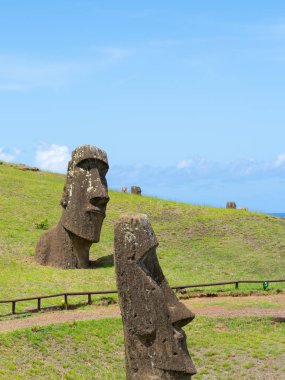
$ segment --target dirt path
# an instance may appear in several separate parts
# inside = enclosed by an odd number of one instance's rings
[[[226,297],[204,298],[205,299],[197,298],[183,301],[196,315],[213,316],[220,316],[231,317],[240,316],[281,317],[285,317],[285,295],[275,295],[271,296],[259,296],[237,297]]]
[[[285,317],[285,295],[272,295],[274,296],[226,297],[204,298],[194,298],[182,301],[198,316],[224,316],[228,317],[243,316],[260,316]],[[104,318],[116,317],[120,316],[119,305],[100,306],[94,305],[84,309],[57,311],[48,311],[37,313],[30,317],[22,317],[0,321],[0,332],[5,332],[25,328],[30,328],[36,326],[45,326],[51,324],[61,323]]]

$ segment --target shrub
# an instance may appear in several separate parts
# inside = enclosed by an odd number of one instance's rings
[[[48,219],[46,217],[45,219],[39,222],[35,223],[35,225],[36,229],[47,230],[49,227]]]

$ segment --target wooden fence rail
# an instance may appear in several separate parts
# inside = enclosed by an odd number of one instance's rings
[[[80,296],[87,295],[88,299],[87,298],[87,302],[90,306],[92,303],[92,295],[96,295],[117,294],[117,290],[109,290],[107,291],[99,291],[77,292],[59,293],[57,294],[32,297],[22,298],[7,300],[0,300],[0,304],[11,303],[12,307],[12,314],[16,314],[16,303],[21,302],[33,300],[37,300],[37,311],[41,311],[41,300],[44,299],[60,297],[64,297],[64,303],[67,309],[68,305],[68,296]],[[259,283],[263,284],[268,283],[266,284],[273,283],[285,283],[285,278],[280,280],[247,280],[231,281],[211,283],[199,284],[181,285],[172,287],[173,290],[182,290],[192,288],[208,287],[213,286],[235,285],[236,290],[237,288],[238,290],[239,284],[244,284]]]

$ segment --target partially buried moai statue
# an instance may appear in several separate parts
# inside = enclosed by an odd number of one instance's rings
[[[94,146],[86,145],[76,148],[72,153],[72,159],[69,161],[66,182],[61,203],[63,209],[62,216],[56,227],[42,234],[36,248],[35,258],[37,262],[43,265],[50,265],[62,268],[85,268],[89,267],[89,251],[92,243],[99,241],[103,221],[105,217],[106,205],[109,200],[107,187],[106,176],[108,169],[108,161],[106,153],[102,150]]]
[[[194,314],[181,302],[177,298],[167,282],[160,267],[156,254],[157,240],[147,216],[142,214],[126,214],[119,219],[115,226],[115,263],[117,279],[117,284],[124,329],[127,380],[189,380],[196,371],[187,349],[186,342],[186,335],[181,328],[194,319]]]

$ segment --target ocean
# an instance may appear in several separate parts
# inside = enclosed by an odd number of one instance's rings
[[[268,215],[277,216],[275,217],[285,218],[285,213],[268,213]]]

